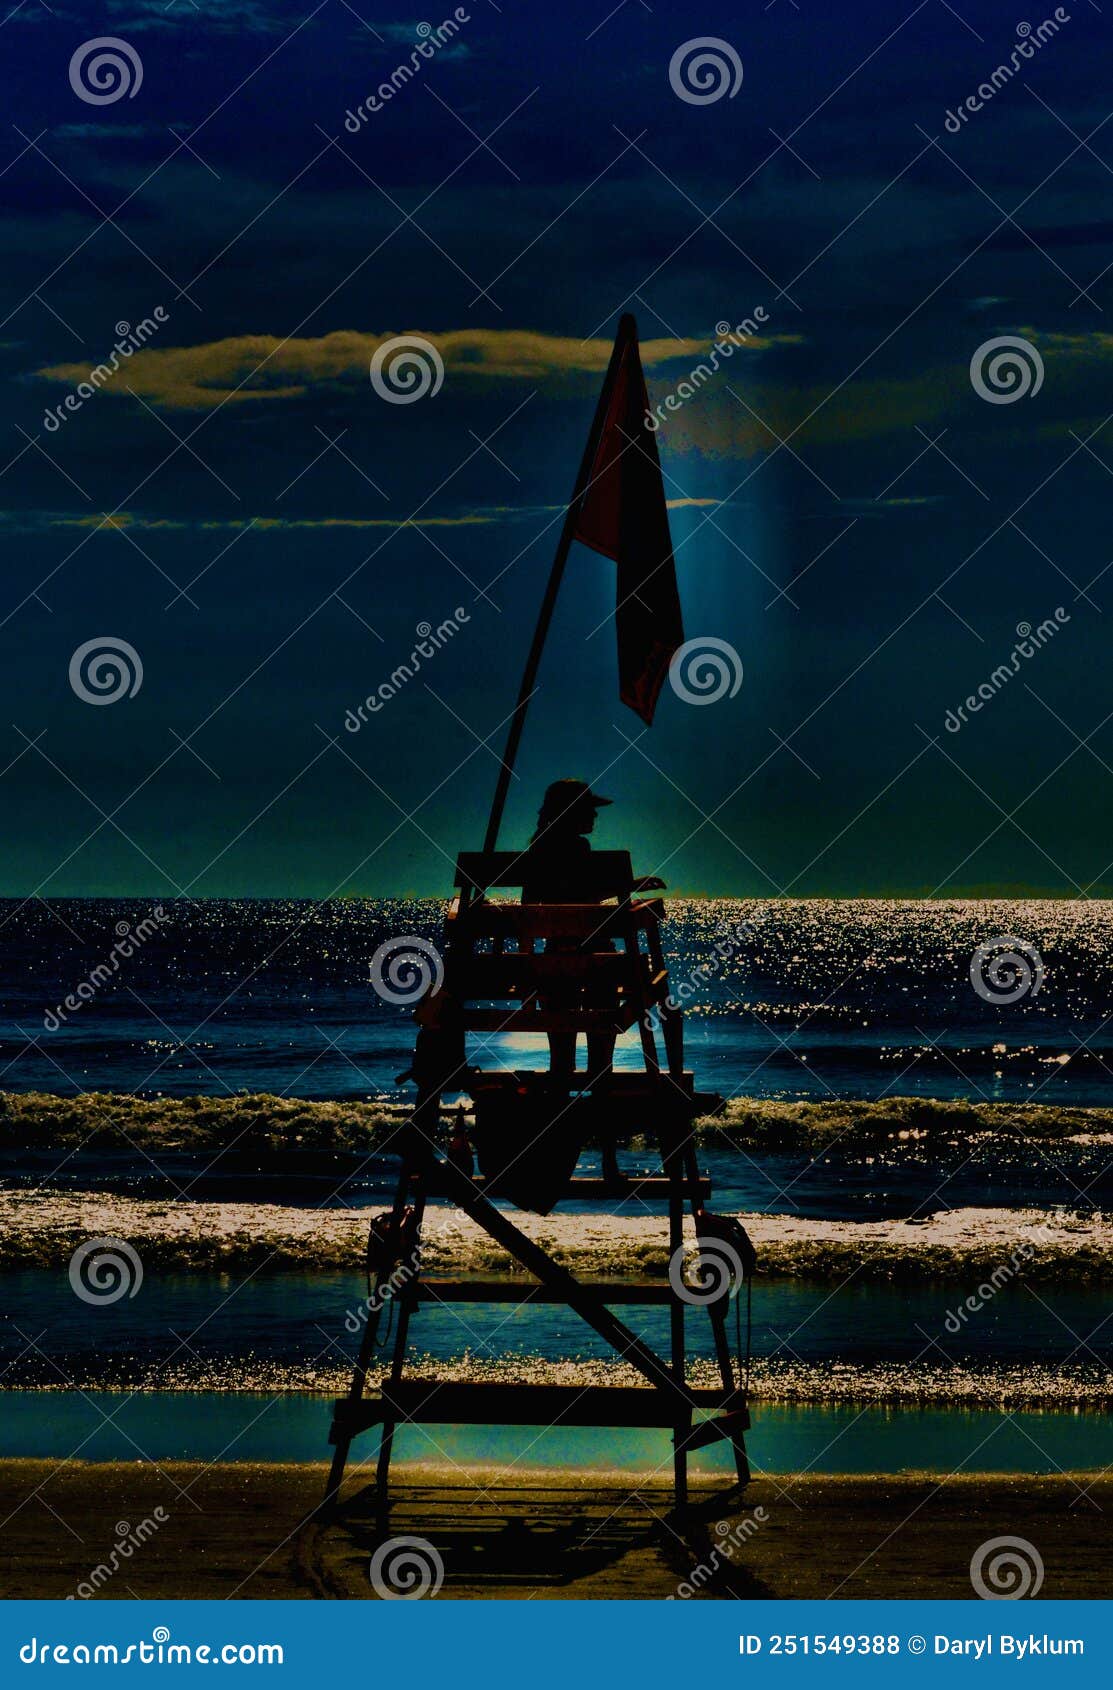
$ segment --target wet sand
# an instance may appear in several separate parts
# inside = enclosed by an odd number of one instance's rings
[[[693,1487],[694,1516],[685,1527],[671,1514],[671,1495],[658,1481],[630,1489],[637,1481],[568,1472],[556,1483],[532,1479],[509,1486],[493,1472],[410,1471],[395,1489],[390,1534],[420,1536],[432,1544],[445,1569],[439,1598],[721,1599],[971,1597],[970,1559],[988,1539],[1006,1535],[1027,1538],[1044,1563],[1043,1598],[1108,1597],[1107,1521],[1113,1501],[1113,1478],[903,1475],[899,1477],[767,1477],[754,1483],[742,1500],[713,1483]],[[133,1531],[160,1507],[168,1517],[99,1588],[103,1597],[375,1598],[367,1569],[376,1542],[368,1489],[359,1473],[350,1478],[340,1519],[324,1526],[310,1519],[323,1487],[325,1468],[315,1465],[98,1463],[0,1462],[0,1578],[3,1597],[65,1597],[106,1562],[125,1525]]]
[[[763,1404],[1062,1411],[1107,1414],[1113,1412],[1113,1376],[1101,1359],[1042,1363],[1027,1361],[868,1360],[851,1362],[757,1357],[751,1363],[749,1401],[758,1408]],[[135,1394],[154,1389],[163,1392],[315,1396],[327,1402],[348,1391],[352,1365],[333,1356],[311,1365],[247,1353],[201,1358],[187,1354],[153,1370],[148,1355],[67,1358],[64,1377],[51,1357],[31,1352],[10,1362],[0,1385],[0,1416],[7,1390],[36,1390],[48,1397],[73,1390]],[[499,1359],[474,1354],[450,1359],[413,1348],[407,1364],[407,1377],[458,1383],[521,1383],[573,1386],[639,1386],[643,1377],[630,1365],[610,1358],[556,1357],[519,1351]],[[708,1358],[691,1358],[687,1370],[689,1384],[711,1388],[719,1382],[718,1366]]]
[[[938,1212],[921,1220],[832,1220],[746,1213],[741,1216],[760,1254],[761,1272],[835,1284],[848,1278],[913,1281],[960,1279],[970,1287],[1007,1269],[1036,1284],[1085,1285],[1113,1283],[1113,1218],[1090,1211],[1084,1215],[1034,1208],[967,1207]],[[184,1202],[48,1189],[0,1191],[0,1270],[36,1266],[65,1267],[78,1245],[92,1235],[127,1238],[147,1267],[170,1271],[357,1269],[364,1259],[367,1212],[338,1208],[311,1209],[248,1201]],[[667,1237],[660,1217],[570,1213],[544,1217],[515,1213],[515,1224],[575,1273],[619,1277],[667,1272]],[[426,1271],[454,1274],[508,1271],[512,1260],[487,1234],[457,1211],[436,1210],[426,1227],[422,1255]]]

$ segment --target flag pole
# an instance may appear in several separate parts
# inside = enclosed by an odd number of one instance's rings
[[[588,488],[611,397],[623,354],[630,341],[636,341],[636,321],[632,315],[624,314],[620,321],[610,359],[572,495],[564,520],[530,648],[527,657],[517,701],[511,720],[491,806],[483,849],[486,854],[495,850],[529,702],[534,692],[542,654],[583,500]]]

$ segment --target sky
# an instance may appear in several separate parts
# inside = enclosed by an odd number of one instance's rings
[[[480,845],[507,719],[614,331],[623,310],[636,314],[652,403],[677,398],[658,434],[688,640],[725,644],[732,687],[711,703],[667,684],[649,731],[617,700],[613,564],[574,547],[528,722],[502,840],[524,844],[547,781],[577,774],[611,797],[596,843],[633,848],[638,869],[693,895],[1108,895],[1113,886],[1113,725],[1110,372],[1113,367],[1113,138],[1105,73],[1113,21],[1090,0],[1029,11],[981,0],[719,5],[569,0],[559,8],[491,0],[420,14],[363,0],[107,0],[94,6],[24,0],[0,24],[6,123],[0,146],[0,520],[6,564],[0,596],[0,792],[5,826],[0,895],[313,896],[443,894],[458,851]],[[115,646],[128,673],[115,701],[90,703],[89,641]],[[723,330],[762,311],[761,330],[695,386],[681,386]],[[353,714],[408,659],[423,628],[454,627],[377,711]],[[420,336],[429,391],[392,389],[392,340]],[[142,344],[93,388],[79,384],[140,326]],[[107,36],[118,68],[106,84],[89,44]],[[1003,336],[1024,343],[1002,372],[986,347]]]

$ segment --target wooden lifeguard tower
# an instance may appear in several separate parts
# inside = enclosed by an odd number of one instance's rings
[[[709,1108],[684,1066],[682,1017],[671,996],[660,940],[665,904],[641,893],[626,852],[588,852],[581,903],[525,901],[529,855],[496,849],[510,778],[563,571],[574,538],[615,560],[620,696],[649,724],[672,654],[683,641],[664,491],[633,319],[622,319],[557,550],[508,734],[483,851],[460,856],[442,942],[443,976],[417,1008],[416,1103],[400,1141],[401,1168],[392,1210],[372,1223],[369,1311],[349,1392],[335,1407],[326,1506],[339,1499],[351,1443],[365,1431],[382,1428],[376,1474],[381,1523],[385,1523],[395,1430],[407,1424],[459,1423],[666,1428],[672,1432],[675,1504],[686,1505],[688,1454],[722,1439],[731,1443],[738,1483],[749,1480],[744,1440],[749,1409],[727,1337],[727,1300],[752,1265],[752,1251],[737,1225],[706,1213],[709,1182],[698,1170],[692,1121]],[[411,1321],[423,1305],[456,1303],[561,1303],[573,1310],[642,1378],[642,1385],[577,1387],[530,1383],[454,1383],[405,1377]],[[547,1213],[562,1197],[630,1197],[664,1204],[669,1270],[651,1278],[578,1278],[522,1230],[494,1198]],[[638,1028],[642,1069],[554,1074],[477,1062],[500,1033],[620,1035]],[[448,1198],[508,1253],[522,1273],[468,1280],[438,1278],[420,1270],[420,1234],[430,1198]],[[624,1182],[574,1173],[584,1143],[611,1143],[634,1131],[657,1144],[661,1174]],[[687,1377],[686,1318],[707,1309],[721,1384],[712,1389],[694,1389]],[[669,1354],[660,1356],[613,1311],[634,1303],[668,1308]],[[397,1317],[388,1372],[372,1384],[369,1375],[388,1284]],[[470,1144],[445,1147],[442,1109],[446,1096],[471,1098]],[[685,1206],[690,1210],[701,1271],[694,1284],[683,1275]]]
[[[489,890],[521,887],[523,857],[508,853],[462,855],[456,875],[459,892],[445,924],[443,984],[419,1007],[418,1100],[406,1132],[394,1208],[378,1239],[366,1324],[349,1394],[335,1405],[329,1498],[338,1497],[352,1439],[372,1427],[383,1428],[376,1479],[384,1512],[394,1434],[399,1425],[436,1422],[555,1426],[663,1427],[672,1430],[675,1503],[685,1506],[687,1454],[722,1438],[731,1441],[739,1484],[750,1478],[743,1441],[749,1413],[727,1336],[728,1272],[710,1299],[683,1279],[685,1204],[689,1204],[700,1253],[723,1257],[722,1239],[704,1232],[709,1181],[699,1173],[690,1123],[706,1105],[684,1068],[681,1014],[670,1002],[660,938],[663,903],[620,893],[612,904],[532,904],[491,900]],[[453,1303],[564,1303],[584,1319],[646,1382],[640,1386],[558,1386],[527,1383],[463,1384],[405,1379],[410,1320],[422,1305]],[[668,1272],[652,1278],[596,1280],[577,1278],[525,1233],[491,1199],[523,1195],[529,1207],[548,1208],[564,1197],[630,1196],[667,1205]],[[461,1034],[625,1031],[638,1026],[644,1067],[597,1080],[580,1071],[570,1089],[546,1073],[460,1065]],[[420,1232],[429,1196],[446,1196],[507,1251],[527,1275],[461,1280],[425,1275],[419,1267]],[[619,1183],[572,1173],[581,1145],[635,1130],[657,1140],[662,1175]],[[470,1092],[475,1110],[473,1136],[485,1174],[470,1175],[440,1150],[442,1097],[447,1090]],[[686,1317],[702,1303],[710,1319],[722,1386],[695,1390],[686,1379]],[[389,1372],[371,1391],[367,1383],[386,1287],[405,1258]],[[661,1357],[612,1312],[621,1304],[655,1304],[669,1308],[670,1355]],[[592,853],[601,888],[633,885],[627,853]],[[590,981],[592,1008],[567,1003]],[[665,1062],[658,1053],[655,1023],[663,1036]],[[562,949],[546,952],[537,947],[555,939]],[[696,1410],[714,1411],[697,1424]],[[558,994],[564,1007],[545,1007]],[[598,1007],[603,989],[613,1001]]]

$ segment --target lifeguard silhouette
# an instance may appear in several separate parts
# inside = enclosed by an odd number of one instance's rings
[[[581,779],[563,778],[552,783],[546,791],[523,867],[522,903],[555,904],[588,904],[619,896],[662,889],[664,882],[654,877],[629,882],[616,877],[612,886],[598,873],[588,836],[594,830],[599,808],[611,806],[612,800],[594,793],[589,785]],[[590,1084],[601,1086],[612,1069],[616,1036],[613,1031],[587,1032],[587,1071]],[[550,1069],[554,1076],[573,1078],[576,1069],[576,1033],[555,1030],[548,1034],[551,1058]],[[548,952],[574,952],[577,947],[571,940],[550,939],[545,946]],[[585,1007],[595,1007],[588,985],[581,996]],[[610,942],[599,941],[598,951],[614,949]],[[552,1007],[571,1007],[552,998]]]

